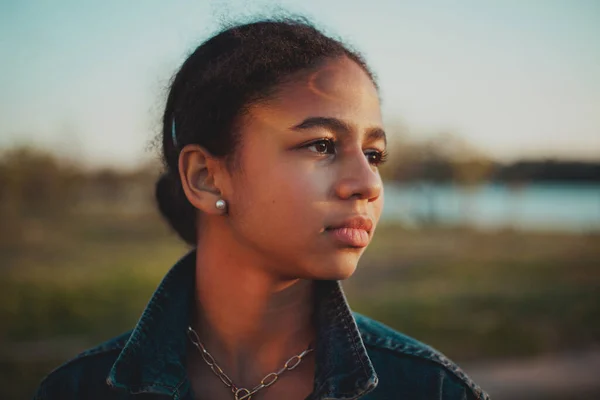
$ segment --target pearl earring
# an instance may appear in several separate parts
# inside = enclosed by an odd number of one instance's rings
[[[220,210],[224,210],[226,208],[226,204],[225,200],[221,199],[218,199],[215,204],[216,208]]]

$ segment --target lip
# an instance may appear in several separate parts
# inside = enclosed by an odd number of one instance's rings
[[[360,215],[358,216],[353,216],[345,219],[339,223],[335,223],[327,227],[326,226],[326,230],[331,230],[345,228],[366,230],[369,234],[372,230],[373,226],[373,221],[369,218],[365,216]]]
[[[362,248],[368,245],[370,238],[370,234],[373,228],[373,223],[370,218],[363,216],[354,216],[343,220],[342,222],[326,227],[325,232],[329,234],[335,240],[339,243],[346,246],[358,248]]]

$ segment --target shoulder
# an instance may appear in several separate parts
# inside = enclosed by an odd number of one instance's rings
[[[384,380],[397,381],[400,374],[409,385],[415,386],[414,390],[419,390],[416,385],[422,384],[431,388],[437,384],[439,391],[445,393],[444,398],[488,399],[487,394],[463,372],[461,368],[441,353],[433,348],[382,323],[355,312],[353,313],[363,340],[380,380],[380,384],[385,384]]]
[[[99,345],[84,351],[72,359],[66,362],[48,374],[41,382],[33,399],[67,399],[100,398],[109,388],[105,381],[111,368],[130,336],[131,331],[108,340]]]

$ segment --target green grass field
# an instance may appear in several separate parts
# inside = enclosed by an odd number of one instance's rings
[[[436,229],[408,230],[392,226],[381,226],[360,264],[357,273],[344,284],[353,308],[432,345],[458,361],[522,356],[585,348],[600,344],[600,236],[555,233],[481,232]],[[59,221],[25,221],[13,229],[0,246],[0,399],[28,398],[42,377],[54,367],[86,347],[132,328],[160,279],[187,249],[155,215],[83,215]]]

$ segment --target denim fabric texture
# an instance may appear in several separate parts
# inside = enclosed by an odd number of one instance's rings
[[[391,399],[431,400],[435,399],[456,400],[488,399],[487,395],[455,364],[436,350],[369,318],[351,311],[339,281],[315,281],[315,320],[317,327],[317,340],[315,348],[316,367],[314,389],[307,399],[353,399],[376,400]],[[137,324],[133,330],[85,352],[54,370],[41,383],[34,398],[39,400],[100,399],[158,399],[193,400],[194,396],[185,370],[185,357],[188,340],[186,330],[192,314],[195,273],[195,250],[178,261],[165,277],[153,295]]]

